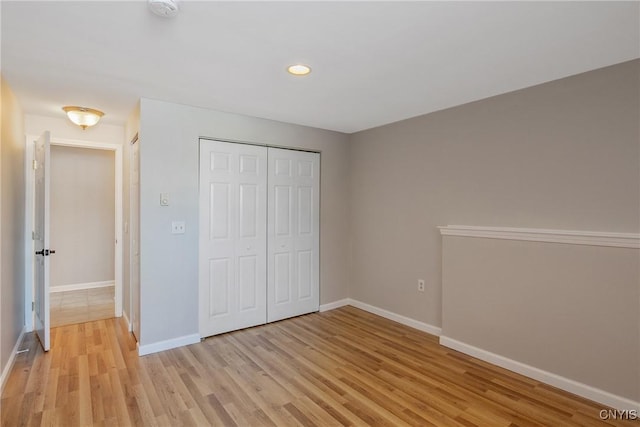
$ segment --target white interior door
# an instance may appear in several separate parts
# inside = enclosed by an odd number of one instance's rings
[[[34,192],[35,210],[34,237],[35,259],[35,292],[34,299],[35,327],[36,333],[45,351],[50,350],[50,316],[49,293],[49,269],[50,254],[55,252],[50,250],[49,245],[50,202],[49,198],[50,192],[49,166],[50,162],[50,135],[47,130],[34,144],[35,174],[35,188]]]
[[[266,323],[266,239],[267,153],[266,147],[205,140],[200,140],[200,253],[199,257],[200,333],[203,337]]]
[[[130,164],[130,243],[131,258],[130,275],[130,312],[132,327],[132,331],[136,339],[140,341],[140,259],[139,228],[139,208],[140,194],[139,179],[140,175],[139,170],[139,140],[137,140],[131,145]]]
[[[268,283],[267,287],[268,309],[268,322],[317,311],[319,307],[319,209],[320,155],[315,153],[273,148],[269,148],[268,233]]]

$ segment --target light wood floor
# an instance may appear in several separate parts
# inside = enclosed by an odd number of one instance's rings
[[[52,293],[50,295],[50,321],[51,327],[54,327],[110,318],[114,316],[115,309],[114,294],[114,286],[96,288]]]
[[[577,426],[606,425],[597,417],[602,406],[439,346],[437,338],[351,307],[300,317],[210,338],[202,343],[138,358],[135,343],[120,319],[110,319],[52,329],[52,350],[45,355],[31,334],[24,344],[30,352],[19,355],[1,399],[3,426],[32,425],[227,425],[232,426],[343,425],[530,426]],[[617,421],[617,425],[639,425]]]

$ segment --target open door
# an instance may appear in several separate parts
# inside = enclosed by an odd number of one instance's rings
[[[36,333],[45,351],[50,350],[50,316],[49,293],[49,255],[56,252],[49,249],[49,220],[50,216],[49,183],[50,135],[47,130],[34,144],[35,194],[35,212],[34,235],[35,259],[35,287],[34,304]]]

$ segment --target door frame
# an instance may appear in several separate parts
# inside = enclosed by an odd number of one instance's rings
[[[122,317],[123,308],[123,232],[122,228],[123,220],[123,146],[119,144],[60,138],[56,138],[52,136],[50,142],[52,146],[57,146],[114,151],[115,175],[115,208],[114,217],[115,221],[114,264],[115,309],[114,317]],[[26,135],[25,174],[26,194],[25,203],[26,207],[25,224],[25,323],[26,331],[32,331],[34,327],[34,313],[32,309],[32,303],[34,295],[34,265],[35,261],[32,236],[34,221],[34,175],[32,165],[34,159],[33,142],[39,138],[35,135]]]
[[[140,150],[140,142],[139,133],[137,131],[129,143],[128,156],[128,210],[127,215],[128,219],[128,223],[126,227],[128,242],[129,253],[127,262],[128,264],[128,274],[129,312],[125,314],[129,332],[131,332],[139,344],[140,337],[135,335],[134,330],[134,306],[133,271],[132,267],[134,256],[133,251],[134,247],[133,242],[133,234],[131,230],[132,217],[132,203],[134,196],[131,191],[132,189],[132,180],[133,168],[132,166],[133,152],[134,145],[138,151],[138,175],[137,179],[138,185],[138,198],[137,202],[138,206],[137,229],[138,233],[138,250],[140,245],[140,196]],[[137,318],[138,325],[140,322],[140,273],[138,264],[138,298]],[[137,334],[140,335],[140,330]]]

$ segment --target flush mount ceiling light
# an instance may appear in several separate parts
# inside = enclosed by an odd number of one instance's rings
[[[288,72],[293,75],[298,76],[303,76],[308,74],[311,72],[311,68],[309,66],[302,64],[293,64],[295,65],[290,65],[287,69]]]
[[[170,18],[174,17],[178,14],[179,10],[178,0],[148,0],[148,5],[151,11],[155,14],[165,18]]]
[[[98,110],[84,107],[74,106],[66,106],[62,108],[66,113],[70,121],[79,126],[84,130],[88,127],[94,126],[100,119],[104,114],[104,113]]]

